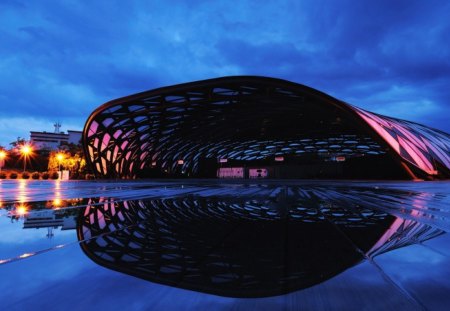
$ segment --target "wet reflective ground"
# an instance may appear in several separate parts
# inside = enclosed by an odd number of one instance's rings
[[[382,182],[272,181],[256,182],[201,180],[192,181],[112,182],[74,182],[16,180],[2,180],[0,186],[0,310],[120,309],[131,310],[202,310],[206,309],[245,310],[447,310],[450,303],[450,237],[450,182]]]

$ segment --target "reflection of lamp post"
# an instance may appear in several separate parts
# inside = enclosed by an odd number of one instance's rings
[[[16,207],[16,215],[20,216],[24,216],[28,211],[26,205],[22,204],[20,204],[20,205]]]
[[[62,153],[58,153],[56,157],[58,161],[59,167],[60,180],[61,178],[62,180],[61,164],[62,160],[64,159],[64,155]]]
[[[23,170],[25,173],[26,167],[27,156],[32,152],[32,150],[31,146],[27,145],[23,145],[21,149],[21,152],[24,157],[24,170]]]
[[[6,152],[2,150],[0,152],[0,173],[2,169],[3,168],[6,156]]]

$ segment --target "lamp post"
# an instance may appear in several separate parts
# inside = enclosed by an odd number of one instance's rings
[[[24,168],[23,172],[27,171],[26,170],[26,163],[28,155],[32,152],[32,150],[31,146],[27,145],[23,145],[21,149],[21,152],[24,158]]]
[[[59,167],[60,180],[61,178],[62,180],[61,164],[62,160],[64,159],[64,155],[62,153],[58,153],[56,157],[58,161]]]
[[[0,173],[4,165],[6,156],[6,152],[2,150],[0,152]]]

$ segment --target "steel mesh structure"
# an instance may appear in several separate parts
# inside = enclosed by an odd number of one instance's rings
[[[431,179],[450,177],[450,136],[446,133],[411,122],[391,118],[364,111],[311,88],[284,80],[262,77],[240,76],[206,80],[157,89],[114,100],[103,105],[92,113],[84,128],[83,141],[88,163],[98,177],[113,178],[132,178],[157,176],[214,177],[221,167],[269,167],[269,177],[310,178],[417,178]]]

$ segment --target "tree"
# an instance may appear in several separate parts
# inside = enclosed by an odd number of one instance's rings
[[[84,158],[84,154],[82,150],[81,146],[76,147],[76,146],[71,146],[70,150],[66,150],[54,151],[50,152],[48,166],[48,171],[58,171],[61,164],[61,169],[69,170],[71,178],[84,178],[84,175],[89,172],[87,171],[86,162]]]
[[[12,147],[12,149],[16,149],[20,147],[21,146],[25,145],[27,142],[24,138],[18,137],[16,141],[10,143],[10,144]]]

